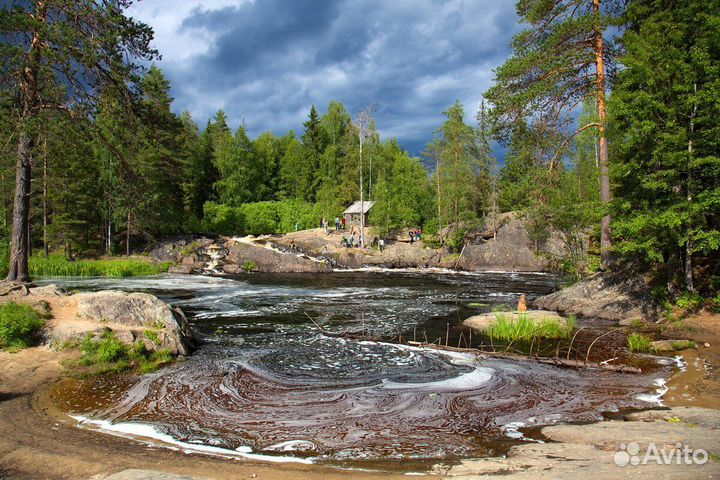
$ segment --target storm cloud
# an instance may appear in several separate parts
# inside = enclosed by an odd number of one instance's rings
[[[130,14],[154,27],[156,34],[156,45],[164,56],[159,63],[171,81],[177,111],[187,109],[201,125],[218,109],[225,109],[233,129],[244,122],[252,136],[268,130],[282,135],[290,130],[300,131],[313,103],[322,112],[331,100],[341,100],[352,115],[368,104],[375,104],[377,125],[384,138],[394,137],[412,153],[419,153],[443,120],[442,112],[457,99],[464,104],[468,121],[473,120],[484,91],[491,85],[494,69],[508,56],[510,39],[519,30],[513,2],[506,0],[471,0],[461,1],[415,0],[259,0],[252,1],[208,0],[202,1],[148,0],[132,6]]]

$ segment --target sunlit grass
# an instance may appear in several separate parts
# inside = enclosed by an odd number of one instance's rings
[[[38,337],[41,330],[45,323],[40,313],[29,306],[11,302],[0,305],[0,349],[11,351],[15,351],[32,346],[36,343]]]
[[[29,263],[30,275],[35,276],[76,276],[89,277],[94,276],[117,277],[123,277],[147,275],[152,275],[167,272],[170,263],[156,264],[144,259],[110,259],[69,261],[62,255],[51,255],[48,259],[41,255],[30,257]]]
[[[82,356],[77,360],[67,362],[66,366],[71,368],[71,375],[81,377],[109,373],[118,373],[130,370],[136,370],[142,373],[154,372],[162,366],[172,362],[173,358],[169,349],[162,349],[152,352],[147,350],[143,343],[136,343],[132,345],[128,345],[120,341],[111,330],[107,330],[99,338],[95,338],[89,332],[78,346]]]
[[[534,321],[528,318],[527,314],[519,314],[516,320],[513,315],[495,312],[496,322],[488,327],[486,334],[490,337],[498,340],[511,341],[516,341],[529,340],[536,337],[541,338],[569,338],[572,334],[575,324],[575,317],[567,317],[567,324],[565,325],[556,319],[545,319],[538,321]]]
[[[636,332],[632,332],[627,338],[628,348],[633,352],[650,352],[654,351],[651,338],[645,335]]]

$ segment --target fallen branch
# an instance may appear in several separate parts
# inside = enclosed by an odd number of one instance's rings
[[[579,360],[575,360],[550,357],[529,356],[512,353],[487,351],[474,348],[466,348],[448,347],[432,343],[414,342],[408,342],[409,345],[421,348],[425,348],[458,352],[471,353],[479,356],[493,358],[500,358],[521,361],[530,361],[564,367],[594,369],[612,371],[624,373],[629,373],[642,374],[641,368],[620,364],[611,364],[602,362],[598,363]]]

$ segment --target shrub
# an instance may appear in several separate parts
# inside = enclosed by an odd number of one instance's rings
[[[712,311],[715,313],[720,313],[720,293],[718,293],[711,301],[712,306],[711,307]]]
[[[256,263],[252,260],[249,260],[245,261],[242,267],[243,270],[247,272],[251,272],[255,270],[257,267]]]
[[[650,352],[655,351],[651,344],[652,340],[648,336],[638,333],[634,332],[627,336],[627,340],[628,346],[631,352]]]
[[[210,232],[227,235],[254,235],[287,233],[295,230],[296,222],[299,229],[305,229],[317,227],[322,217],[320,207],[298,200],[285,200],[248,203],[235,207],[208,202],[204,206],[204,229]]]
[[[699,310],[702,306],[704,302],[703,298],[698,293],[687,292],[678,297],[675,304],[677,308],[682,310],[693,311],[693,312]]]
[[[13,351],[29,347],[35,344],[41,330],[44,325],[44,321],[36,310],[28,306],[10,302],[0,306],[0,348]]]

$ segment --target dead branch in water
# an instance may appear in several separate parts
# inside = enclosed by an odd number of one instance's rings
[[[612,371],[626,373],[634,373],[639,374],[643,372],[640,368],[627,365],[619,364],[614,365],[602,362],[598,363],[579,360],[574,360],[551,357],[530,356],[513,353],[481,350],[474,348],[460,348],[443,346],[432,343],[412,342],[408,342],[408,345],[417,347],[458,352],[469,353],[485,357],[508,359],[522,361],[533,361],[539,363],[565,367],[595,369]]]
[[[327,331],[314,320],[307,312],[303,312],[311,321],[316,328],[324,335],[329,337],[340,338],[363,341],[379,341],[382,339],[380,337],[376,337],[363,335],[358,335],[345,332],[341,332],[337,333]]]
[[[407,345],[415,347],[457,352],[468,353],[487,358],[499,358],[520,361],[528,361],[570,368],[582,368],[612,371],[622,373],[630,373],[641,374],[642,370],[640,368],[622,364],[611,364],[617,357],[598,363],[585,360],[572,360],[568,358],[531,356],[506,351],[502,352],[473,348],[454,347],[442,344],[442,336],[433,342],[428,342],[425,331],[426,342],[408,341]],[[342,338],[353,340],[380,342],[383,338],[361,335],[357,335],[344,332],[336,333],[327,331],[312,318],[308,313],[304,312],[316,328],[324,335],[329,337]],[[400,336],[393,336],[391,341],[397,338],[402,343]],[[589,348],[595,344],[596,338]]]

